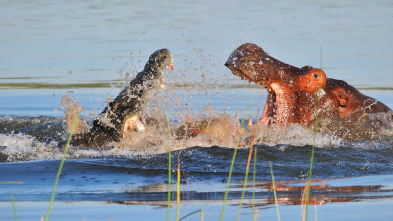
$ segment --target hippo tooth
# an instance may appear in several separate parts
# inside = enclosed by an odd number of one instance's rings
[[[252,126],[252,117],[250,115],[248,121],[248,126]]]

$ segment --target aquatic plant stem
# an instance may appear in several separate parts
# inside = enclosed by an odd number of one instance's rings
[[[11,195],[11,199],[13,210],[14,220],[17,221],[18,219],[17,220],[17,215],[15,203],[14,197],[15,196]]]
[[[249,154],[247,162],[246,171],[244,182],[243,189],[241,197],[241,202],[240,200],[239,208],[238,212],[237,221],[239,220],[240,216],[241,209],[244,197],[248,179],[248,174],[253,150],[256,133],[256,125],[253,130],[253,134],[250,146]],[[253,188],[255,188],[255,173],[256,167],[255,169],[256,163],[256,159],[254,154],[254,163],[253,184]],[[253,210],[252,210],[254,213],[254,199],[255,195],[254,190],[256,189],[253,189]],[[258,117],[258,114],[257,115]]]
[[[240,202],[239,207],[237,218],[237,221],[239,221],[240,215],[242,204],[244,198],[246,186],[247,186],[248,174],[250,163],[252,156],[253,149],[253,145],[251,145],[250,149],[247,163],[246,168],[246,172],[244,182],[243,189]]]
[[[312,169],[313,165],[314,155],[315,146],[317,129],[318,122],[318,118],[320,101],[320,97],[321,97],[319,92],[318,90],[318,95],[316,111],[316,117],[314,127],[313,143],[311,155],[310,165],[308,182],[307,183],[308,187],[306,191],[307,191],[306,198],[306,205],[305,216],[305,220],[307,221],[308,215],[308,209],[311,185]],[[321,90],[320,88],[319,90]]]
[[[167,210],[167,221],[171,220],[170,219],[170,210],[171,192],[171,172],[172,168],[171,163],[171,154],[172,150],[171,141],[171,135],[170,122],[168,114],[166,114],[168,127],[168,193]]]
[[[274,197],[276,207],[277,217],[278,217],[278,221],[280,221],[280,215],[278,206],[278,202],[277,197],[275,183],[274,176],[271,162],[269,161],[271,175],[272,177],[272,182]]]
[[[79,107],[77,111],[77,113],[76,118],[75,118],[70,131],[64,151],[56,177],[55,182],[52,193],[49,206],[47,212],[45,219],[45,221],[47,221],[49,218],[50,212],[52,208],[53,203],[55,196],[56,191],[58,183],[66,157],[70,144],[73,134],[78,123],[79,117],[81,111],[81,107]]]
[[[230,182],[233,169],[235,160],[236,159],[236,155],[240,140],[240,133],[239,133],[237,141],[233,155],[233,156],[229,173],[228,178],[226,189],[224,197],[223,207],[221,212],[221,216],[220,220],[222,221],[225,209],[226,202],[228,194]],[[244,123],[244,119],[242,122],[242,127]]]
[[[4,181],[0,182],[0,184],[24,184],[24,182],[20,181]]]
[[[236,157],[237,151],[240,141],[241,133],[243,129],[245,120],[242,120],[241,126],[240,130],[239,128],[238,136],[235,148],[233,155],[232,162],[231,160],[231,165],[229,173],[228,178],[226,189],[224,197],[223,207],[221,212],[221,216],[220,220],[222,221],[225,209],[226,202],[228,194],[231,177],[233,170],[234,164]],[[245,116],[247,116],[247,113],[250,108],[251,102],[253,98],[254,94],[252,94],[249,102],[247,108],[247,112],[246,110]]]
[[[180,202],[180,181],[181,177],[180,166],[180,150],[178,153],[177,171],[177,216],[176,220],[179,221]]]
[[[318,98],[317,101],[316,114],[316,118],[314,126],[313,144],[310,163],[309,177],[305,187],[304,193],[302,199],[302,206],[305,198],[306,204],[305,209],[303,212],[302,210],[303,220],[307,220],[308,218],[308,209],[310,193],[310,187],[311,183],[312,171],[313,162],[315,145],[318,117],[319,110],[320,96],[321,84],[319,90],[317,94]],[[322,42],[320,39],[320,69],[322,69]]]
[[[253,185],[252,202],[252,207],[253,221],[256,221],[257,215],[255,205],[255,188],[256,172],[257,156],[257,146],[255,146],[254,152],[254,156],[253,173]]]
[[[253,129],[253,133],[251,141],[250,146],[249,154],[247,162],[245,178],[243,188],[241,199],[239,206],[238,217],[237,215],[237,220],[239,220],[240,216],[241,209],[244,197],[248,179],[248,175],[250,163],[252,155],[254,145],[256,134],[257,124],[255,124]],[[256,157],[256,146],[255,148],[254,156],[253,173],[253,181],[252,206],[252,214],[255,215],[255,185]],[[259,116],[259,108],[260,106],[258,104],[257,115],[255,116]],[[256,216],[252,216],[255,218],[256,218]]]

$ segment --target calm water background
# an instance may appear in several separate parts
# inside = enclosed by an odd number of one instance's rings
[[[239,107],[245,109],[251,94],[260,92],[253,86],[240,87],[248,84],[236,77],[223,65],[231,52],[242,43],[251,42],[261,46],[271,55],[287,63],[300,67],[306,65],[320,67],[320,41],[322,45],[322,66],[328,77],[344,80],[358,88],[364,93],[380,100],[393,108],[393,1],[306,1],[124,1],[39,1],[0,1],[0,116],[64,116],[60,106],[60,99],[69,91],[73,91],[75,97],[85,109],[84,114],[96,113],[103,109],[107,96],[115,96],[123,85],[127,71],[133,76],[142,69],[149,55],[157,49],[167,48],[172,51],[175,62],[175,69],[165,73],[165,79],[169,86],[176,83],[182,87],[173,87],[178,96],[184,96],[194,103],[195,112],[209,103],[220,110],[234,114]],[[91,159],[75,159],[65,167],[66,172],[59,188],[58,203],[53,215],[56,220],[80,219],[84,216],[98,220],[109,220],[111,216],[121,218],[133,216],[146,219],[146,214],[151,214],[150,219],[166,216],[166,210],[158,210],[149,205],[132,206],[103,202],[107,198],[125,200],[129,197],[138,201],[165,201],[166,187],[165,157],[118,159],[104,153],[92,153],[105,158]],[[360,176],[359,180],[327,181],[330,186],[383,186],[381,194],[366,190],[350,197],[352,203],[330,204],[317,208],[320,220],[332,218],[335,213],[334,220],[369,220],[370,211],[381,220],[389,220],[393,215],[390,211],[393,185],[391,153],[389,147],[382,150],[360,150],[357,155],[352,154],[354,149],[345,147],[320,149],[315,173],[327,177]],[[13,218],[8,196],[15,194],[21,219],[30,220],[42,216],[45,212],[58,160],[35,160],[31,162],[0,163],[0,180],[26,180],[26,185],[0,186],[0,215],[7,220]],[[232,150],[202,148],[185,152],[190,155],[189,169],[183,196],[191,201],[182,204],[182,215],[204,207],[211,218],[218,219],[222,201],[202,201],[220,199],[225,185],[220,182],[226,178],[229,168],[227,160],[232,156]],[[300,171],[307,171],[310,147],[306,146],[300,148],[288,146],[280,146],[276,148],[263,147],[268,156],[259,156],[263,162],[259,179],[263,183],[269,181],[267,159],[274,162],[278,178],[296,179]],[[8,141],[31,149],[26,152],[41,159],[35,148],[52,148],[24,136],[0,137],[5,147]],[[300,206],[282,207],[282,216],[287,220],[292,220],[295,214],[300,214]],[[275,219],[275,209],[267,204],[259,217]],[[243,170],[244,166],[241,161],[234,179],[240,184],[244,176]],[[231,208],[227,210],[226,219],[236,217],[237,207],[234,201]],[[262,189],[260,195],[262,201],[272,199]],[[143,188],[140,198],[130,193]],[[192,194],[207,190],[205,198]],[[238,197],[238,189],[233,186],[232,197]],[[244,210],[242,217],[250,217],[250,210]],[[191,88],[186,96],[179,88]],[[240,151],[244,159],[248,151]],[[58,159],[59,154],[53,156],[48,159]],[[74,200],[74,204],[60,203]],[[254,99],[254,107],[260,100]],[[198,159],[207,159],[202,164]],[[286,199],[287,195],[283,193],[281,198]],[[378,175],[368,179],[367,175]]]
[[[204,83],[212,86],[244,83],[223,65],[231,52],[242,43],[251,42],[262,46],[269,54],[295,66],[310,65],[320,67],[320,42],[322,42],[322,66],[329,77],[344,80],[359,88],[392,88],[393,76],[393,45],[390,40],[393,35],[393,1],[296,1],[248,1],[244,2],[200,1],[119,1],[107,2],[103,1],[0,1],[0,114],[33,115],[62,115],[53,109],[59,108],[60,97],[68,90],[72,90],[82,99],[92,99],[118,93],[119,89],[101,87],[117,81],[125,76],[126,71],[132,74],[141,70],[148,56],[154,51],[160,48],[169,48],[173,53],[176,69],[165,79],[169,82]],[[380,99],[392,107],[393,100],[391,91],[366,91],[365,93]],[[84,105],[101,109],[102,105],[96,100]],[[89,89],[78,89],[82,83]]]

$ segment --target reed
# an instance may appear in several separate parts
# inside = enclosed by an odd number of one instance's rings
[[[237,150],[239,146],[241,134],[244,127],[244,124],[245,120],[242,120],[241,126],[239,130],[238,136],[234,152],[229,173],[228,178],[226,189],[224,197],[223,207],[221,212],[221,216],[220,220],[222,221],[223,219],[224,212],[228,194],[231,177],[233,171],[234,163],[236,158]],[[245,113],[245,118],[246,118],[248,110],[250,109],[251,102],[253,98],[254,94],[254,92],[251,96],[250,100],[247,107],[247,111]]]
[[[180,149],[178,153],[177,171],[177,216],[176,220],[179,221],[180,204],[180,190],[181,192],[180,187],[181,176],[180,167]]]
[[[237,150],[239,145],[240,139],[240,133],[239,133],[233,156],[231,163],[230,171],[229,172],[227,184],[225,193],[224,197],[223,208],[222,208],[220,221],[222,221],[225,209],[226,202],[228,194],[230,182],[231,180],[231,176],[233,171],[234,163],[236,158]],[[244,121],[243,119],[241,127],[243,127],[244,123]]]
[[[49,218],[50,213],[53,205],[53,203],[55,196],[56,190],[58,183],[66,157],[70,144],[73,134],[78,123],[79,117],[81,111],[81,107],[79,107],[77,111],[77,114],[73,122],[67,141],[64,151],[56,177],[52,193],[48,209],[46,214],[45,221],[47,221]]]
[[[270,170],[272,178],[272,182],[274,197],[276,209],[278,221],[280,221],[280,215],[278,206],[278,202],[277,197],[276,190],[274,177],[272,165],[270,161],[269,162]]]
[[[252,207],[253,221],[256,221],[257,215],[257,211],[255,207],[255,195],[256,173],[257,155],[257,146],[255,146],[254,152],[254,156],[253,173],[253,182],[252,203]],[[256,134],[257,125],[256,127],[257,121],[254,127],[252,139],[252,146],[254,146]],[[260,101],[258,105],[257,113],[256,117],[260,116],[261,98]],[[263,88],[262,86],[261,89]]]
[[[239,207],[237,218],[239,221],[241,209],[247,185],[248,178],[248,174],[253,151],[256,134],[257,125],[255,125],[253,129],[253,133],[250,145],[249,155],[248,157],[246,169],[244,182],[243,189],[240,202]],[[256,218],[255,213],[255,184],[256,164],[256,146],[255,148],[254,155],[253,174],[253,184],[252,203],[252,214],[254,214],[254,216],[252,217]],[[259,116],[259,104],[258,106],[257,115],[255,116]]]
[[[246,168],[246,172],[244,182],[243,189],[240,202],[239,207],[237,218],[237,221],[239,220],[240,216],[241,209],[245,193],[246,185],[247,187],[248,174],[250,163],[252,156],[253,148],[253,144],[252,142],[250,149],[248,158]]]
[[[24,184],[24,182],[20,181],[4,181],[0,182],[0,184]]]
[[[316,112],[316,117],[314,127],[313,142],[311,155],[310,164],[309,175],[308,179],[307,184],[304,191],[305,191],[305,212],[303,220],[305,220],[307,221],[308,217],[308,207],[309,203],[310,191],[311,187],[310,186],[311,184],[312,172],[314,157],[315,146],[316,136],[317,131],[318,117],[320,101],[320,93],[318,93],[317,105]]]
[[[255,189],[256,171],[257,155],[257,146],[255,146],[254,155],[253,173],[253,185],[252,202],[252,207],[253,221],[256,221],[257,216],[257,212],[255,206]]]
[[[168,192],[167,209],[167,221],[171,220],[170,219],[170,210],[171,192],[171,172],[172,168],[171,161],[172,147],[171,142],[172,138],[171,137],[171,133],[170,122],[168,114],[166,114],[168,129]]]
[[[309,175],[306,187],[305,189],[306,193],[305,198],[306,196],[306,205],[304,219],[305,220],[307,221],[308,217],[308,209],[310,193],[310,189],[312,173],[312,169],[313,165],[314,157],[315,146],[317,129],[318,121],[319,108],[320,104],[321,95],[320,91],[322,90],[320,86],[317,95],[318,96],[317,101],[316,114],[314,126],[313,138],[313,142],[311,155],[310,164]],[[320,41],[320,69],[322,69],[322,41]]]
[[[310,183],[311,182],[307,181],[304,189],[302,194],[301,203],[301,209],[302,221],[305,221],[306,217],[306,207],[308,204],[306,203],[309,192],[308,191],[310,187]],[[303,206],[304,205],[306,206]]]
[[[17,215],[15,203],[14,197],[15,196],[11,195],[11,199],[13,210],[14,220],[17,221],[18,219],[17,220]]]

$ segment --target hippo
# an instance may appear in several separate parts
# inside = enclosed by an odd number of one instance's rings
[[[367,122],[366,119],[372,120],[377,123],[374,124],[376,131],[384,125],[391,128],[392,116],[391,109],[379,101],[363,94],[355,88],[344,81],[328,78],[323,70],[310,66],[306,66],[299,68],[280,61],[270,56],[260,47],[254,44],[246,43],[237,48],[230,56],[225,64],[235,76],[240,76],[243,80],[247,80],[261,85],[267,89],[267,100],[260,122],[265,125],[279,124],[280,125],[287,125],[295,123],[308,126],[313,124],[317,118],[317,108],[318,110],[318,121],[325,125],[329,125],[329,130],[337,130],[340,126],[342,134],[346,133],[348,138],[361,137],[358,132],[350,135],[344,131],[352,130],[357,125]],[[374,115],[382,115],[384,119],[375,119]]]
[[[100,147],[109,147],[112,142],[119,142],[126,131],[139,131],[144,130],[144,126],[139,118],[139,114],[146,100],[149,91],[154,88],[163,87],[162,73],[165,68],[170,67],[173,69],[173,61],[171,53],[168,49],[162,49],[154,52],[150,57],[143,70],[137,74],[135,78],[125,87],[113,101],[109,103],[97,118],[93,121],[93,125],[88,132],[74,135],[70,145],[77,146]]]

